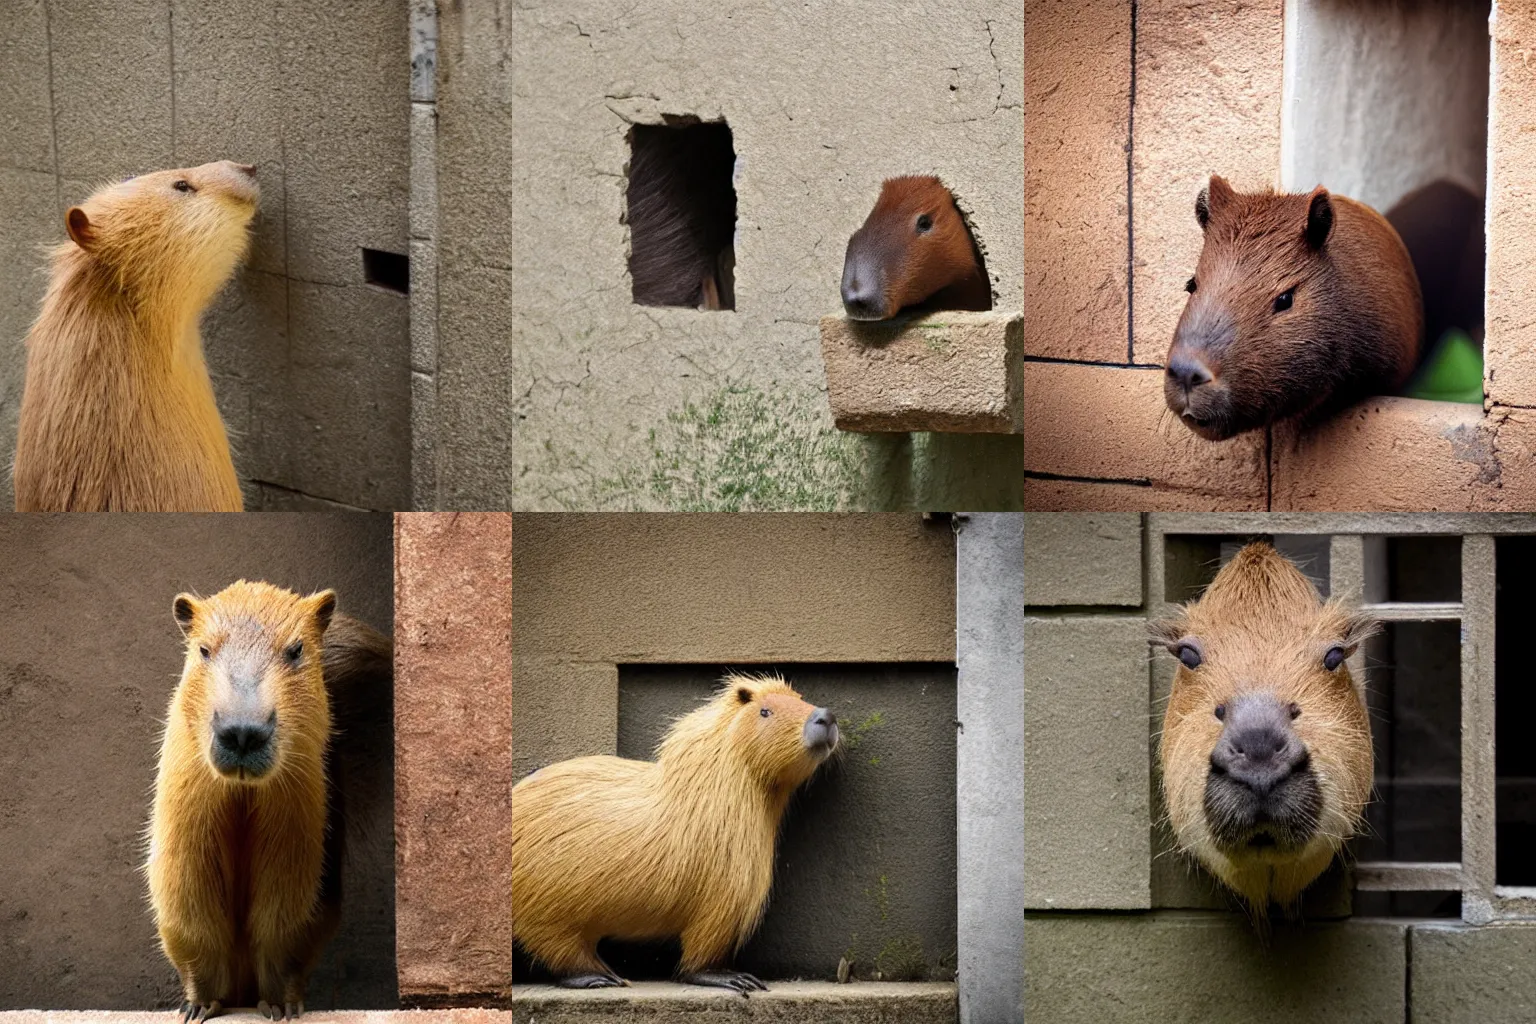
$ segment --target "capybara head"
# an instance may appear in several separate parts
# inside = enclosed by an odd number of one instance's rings
[[[152,290],[167,286],[201,307],[225,283],[248,247],[248,227],[255,214],[259,197],[255,166],[219,161],[194,167],[148,173],[99,189],[81,204],[66,211],[66,229],[74,245],[111,269],[125,290]]]
[[[1423,308],[1411,261],[1391,226],[1372,209],[1318,187],[1309,194],[1237,193],[1223,178],[1213,175],[1194,206],[1205,239],[1194,275],[1185,284],[1189,295],[1167,357],[1164,386],[1166,405],[1186,426],[1205,439],[1222,440],[1333,402],[1400,386],[1416,363]]]
[[[327,590],[304,597],[271,585],[241,580],[206,600],[182,593],[175,598],[172,611],[188,642],[180,693],[186,726],[192,729],[212,771],[230,781],[251,783],[280,775],[286,752],[322,750],[328,738],[330,717],[321,664],[323,637],[336,605],[334,592]]]
[[[677,721],[657,750],[657,760],[665,764],[705,757],[713,760],[717,769],[723,763],[743,766],[751,777],[773,790],[790,790],[807,780],[838,746],[839,734],[835,716],[829,709],[810,705],[779,676],[753,676],[731,674],[708,704]]]
[[[1334,601],[1324,602],[1302,572],[1265,542],[1248,544],[1221,571],[1199,599],[1184,607],[1177,618],[1153,625],[1154,638],[1179,660],[1160,741],[1163,788],[1170,822],[1179,844],[1259,912],[1272,901],[1291,905],[1356,829],[1372,787],[1372,746],[1366,709],[1345,662],[1376,624]]]
[[[991,293],[978,248],[950,192],[936,176],[905,176],[885,180],[875,206],[862,226],[849,238],[841,286],[842,299],[847,316],[856,320],[884,320],[895,316],[901,309],[926,303],[935,309],[991,309]]]

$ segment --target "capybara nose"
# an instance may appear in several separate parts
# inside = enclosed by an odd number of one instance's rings
[[[1171,354],[1166,369],[1167,375],[1187,392],[1212,380],[1213,376],[1207,366],[1198,357],[1182,352]]]
[[[835,715],[828,708],[816,708],[811,716],[810,721],[817,724],[826,726],[835,725],[836,721]]]
[[[841,285],[841,295],[845,311],[850,318],[860,320],[881,320],[885,313],[878,272],[855,256],[846,259]]]
[[[254,721],[249,719],[225,720],[215,711],[213,723],[213,759],[218,769],[227,772],[243,769],[257,776],[263,773],[272,763],[272,741],[276,727],[276,712],[272,711],[264,721]]]
[[[803,727],[803,739],[805,746],[824,755],[829,754],[837,744],[839,735],[835,715],[827,708],[819,707],[814,709]]]
[[[1211,773],[1222,775],[1248,788],[1258,797],[1266,797],[1294,773],[1306,767],[1309,759],[1307,751],[1290,726],[1288,712],[1276,700],[1233,701],[1226,711],[1226,726],[1210,757]]]

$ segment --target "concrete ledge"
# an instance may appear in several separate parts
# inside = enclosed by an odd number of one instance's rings
[[[867,432],[920,431],[979,433],[1021,433],[1023,426],[1022,382],[1023,319],[1020,313],[944,311],[923,316],[876,322],[851,321],[839,316],[823,317],[820,322],[823,355],[834,422],[842,430]]]
[[[410,1010],[332,1011],[307,1010],[300,1019],[308,1024],[510,1024],[512,1017],[509,1011],[475,1008],[426,1011]],[[0,1024],[167,1024],[175,1018],[174,1011],[167,1009],[153,1012],[125,1012],[106,1010],[76,1011],[48,1011],[40,1010],[0,1011]],[[254,1009],[236,1009],[216,1018],[221,1023],[265,1020]]]
[[[517,1022],[561,1024],[599,1020],[607,1024],[633,1024],[672,1021],[683,1015],[696,1024],[743,1020],[818,1024],[827,1020],[846,1024],[955,1024],[958,1016],[957,989],[953,983],[865,983],[796,982],[770,983],[769,991],[744,998],[726,991],[660,982],[641,982],[622,989],[575,991],[546,986],[518,986],[513,989],[512,1009]]]

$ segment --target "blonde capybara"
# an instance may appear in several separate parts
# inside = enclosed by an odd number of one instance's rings
[[[302,1014],[307,977],[340,918],[343,825],[339,795],[330,767],[335,706],[368,699],[363,686],[389,687],[390,641],[357,621],[334,615],[335,594],[327,590],[304,597],[273,586],[241,580],[207,600],[182,593],[174,601],[174,615],[186,637],[183,674],[170,702],[155,788],[145,873],[163,951],[179,973],[184,1000],[179,1019],[200,1022],[234,1006],[253,1005],[274,1021]]]
[[[196,167],[150,173],[102,188],[66,214],[67,240],[53,250],[50,282],[39,315],[26,339],[27,361],[14,464],[15,507],[19,511],[241,511],[242,497],[202,349],[199,319],[244,256],[259,194],[254,167],[223,161]]]
[[[1222,178],[1214,175],[1196,200],[1196,215],[1205,239],[1195,272],[1185,285],[1189,295],[1167,356],[1164,384],[1166,406],[1196,435],[1218,441],[1291,417],[1314,422],[1365,396],[1394,392],[1404,385],[1419,361],[1423,329],[1423,303],[1417,275],[1408,250],[1390,223],[1369,206],[1318,187],[1308,194],[1238,193]]]
[[[512,793],[513,939],[568,987],[591,988],[626,984],[597,955],[598,940],[682,940],[677,979],[683,983],[724,987],[743,994],[766,988],[756,977],[727,967],[735,952],[758,927],[771,889],[776,836],[789,797],[838,746],[838,727],[831,711],[808,704],[780,678],[730,675],[710,702],[676,721],[659,745],[654,762],[595,755],[559,762],[536,771],[518,783]]]
[[[1290,909],[1357,829],[1372,787],[1373,755],[1367,710],[1345,661],[1376,628],[1372,620],[1334,601],[1323,601],[1304,575],[1268,543],[1247,544],[1218,574],[1200,598],[1184,607],[1177,618],[1153,625],[1154,638],[1179,660],[1159,742],[1163,793],[1177,844],[1244,900],[1258,921],[1265,918],[1271,902]]]

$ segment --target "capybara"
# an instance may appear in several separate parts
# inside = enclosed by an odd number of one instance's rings
[[[1321,874],[1359,823],[1372,786],[1373,756],[1367,711],[1345,661],[1376,627],[1371,619],[1335,601],[1325,602],[1298,568],[1265,542],[1246,545],[1218,574],[1199,599],[1183,607],[1175,619],[1153,624],[1153,636],[1179,660],[1159,742],[1163,793],[1177,844],[1244,899],[1257,920],[1263,919],[1271,902],[1294,908],[1303,889]]]
[[[886,320],[904,309],[915,312],[935,310],[991,310],[992,291],[981,253],[951,193],[936,176],[903,176],[885,180],[871,214],[848,241],[840,292],[847,317],[857,320]]]
[[[641,305],[694,307],[709,310],[734,310],[734,242],[737,203],[732,182],[735,160],[729,128],[724,123],[700,123],[682,126],[636,125],[631,130],[631,153],[627,191],[627,220],[630,230],[630,268],[633,301]]]
[[[172,610],[187,640],[183,674],[170,702],[156,782],[146,873],[162,949],[179,973],[183,992],[182,1021],[200,1021],[252,1001],[273,1020],[302,1014],[307,977],[339,920],[345,820],[333,764],[332,733],[346,728],[350,707],[389,701],[391,643],[358,621],[334,615],[335,594],[327,590],[304,597],[268,584],[240,581],[208,599],[178,594]]]
[[[725,987],[743,994],[766,987],[755,976],[726,967],[735,952],[757,928],[770,892],[777,831],[789,797],[837,747],[838,727],[831,711],[809,705],[779,677],[730,675],[711,701],[676,721],[657,748],[655,762],[594,755],[555,763],[525,777],[512,791],[512,882],[514,939],[567,987],[592,988],[626,984],[597,955],[599,939],[648,940],[681,938],[682,952],[676,978],[685,983]]]
[[[1167,357],[1164,385],[1166,405],[1191,431],[1208,440],[1220,440],[1288,418],[1319,419],[1365,396],[1400,389],[1415,369],[1422,345],[1423,311],[1419,284],[1410,256],[1390,223],[1368,206],[1318,187],[1309,194],[1238,193],[1222,178],[1214,175],[1196,201],[1196,215],[1205,239],[1196,270],[1185,286],[1189,296]]]
[[[50,285],[27,339],[27,363],[14,462],[15,507],[19,511],[241,511],[242,498],[202,348],[198,321],[245,253],[259,195],[254,167],[222,161],[196,167],[150,173],[102,188],[66,214],[67,241],[53,249]]]

